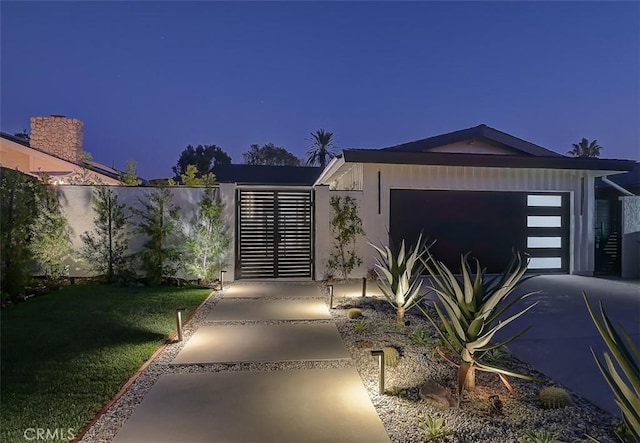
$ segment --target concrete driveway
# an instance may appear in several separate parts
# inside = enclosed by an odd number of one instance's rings
[[[569,275],[547,275],[534,277],[522,284],[518,291],[541,291],[522,302],[528,304],[536,300],[540,301],[537,306],[507,328],[506,333],[517,331],[529,325],[534,325],[526,334],[508,346],[512,354],[569,388],[579,393],[597,406],[619,417],[620,413],[611,391],[595,363],[590,348],[594,349],[600,357],[606,348],[588,313],[581,294],[585,290],[592,306],[597,309],[598,302],[602,301],[606,313],[615,325],[622,324],[636,345],[640,344],[640,283],[619,281]]]

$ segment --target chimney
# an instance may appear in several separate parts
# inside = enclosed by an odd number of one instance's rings
[[[80,119],[68,118],[63,115],[52,115],[48,117],[31,117],[31,131],[30,146],[34,148],[74,163],[80,163],[82,159],[83,145],[83,123]]]

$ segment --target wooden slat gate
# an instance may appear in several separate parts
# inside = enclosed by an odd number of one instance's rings
[[[313,190],[255,189],[237,189],[237,206],[236,275],[241,279],[299,278],[303,279],[312,278],[313,262]]]

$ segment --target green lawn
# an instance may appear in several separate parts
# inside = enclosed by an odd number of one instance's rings
[[[37,298],[2,311],[0,315],[1,346],[0,375],[0,442],[26,441],[23,436],[26,429],[39,428],[54,430],[72,428],[76,434],[155,351],[175,328],[175,309],[185,307],[187,311],[183,318],[187,318],[210,293],[209,289],[157,288],[129,288],[89,285],[73,285],[53,294]]]

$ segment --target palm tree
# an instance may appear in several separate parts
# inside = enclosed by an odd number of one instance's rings
[[[574,143],[572,150],[568,151],[568,154],[575,157],[586,158],[598,158],[600,154],[600,150],[603,148],[597,143],[597,139],[590,142],[585,138],[582,138],[581,143]]]
[[[311,149],[306,153],[307,157],[307,165],[319,164],[323,168],[327,165],[327,159],[335,158],[335,154],[332,150],[333,146],[334,134],[323,129],[317,131],[310,134],[313,138],[309,139],[312,143]]]

